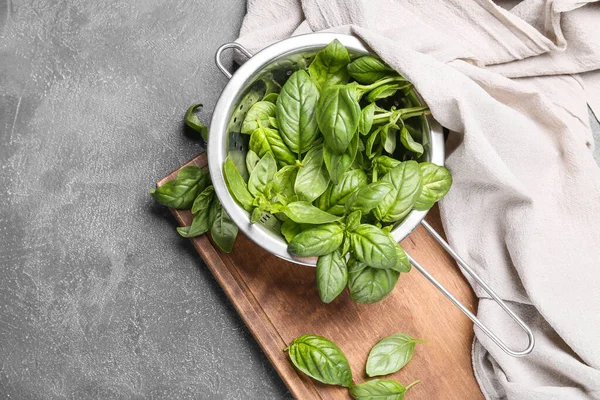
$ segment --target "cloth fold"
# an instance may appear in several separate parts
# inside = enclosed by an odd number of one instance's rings
[[[600,116],[600,92],[589,88],[600,88],[600,4],[591,1],[525,0],[517,5],[481,0],[469,2],[327,0],[250,0],[238,41],[252,52],[294,34],[326,30],[356,35],[386,62],[409,79],[427,102],[436,120],[451,130],[446,164],[454,176],[454,185],[440,205],[442,219],[449,242],[470,265],[518,312],[536,333],[537,344],[532,355],[519,359],[508,356],[477,328],[473,351],[473,370],[487,399],[600,399],[600,268],[600,170],[592,157],[593,143],[587,111],[588,104]],[[478,316],[514,348],[524,347],[525,335],[475,283],[471,282],[479,299]]]

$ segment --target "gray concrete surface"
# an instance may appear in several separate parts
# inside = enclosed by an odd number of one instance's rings
[[[245,0],[196,0],[0,1],[0,219],[0,398],[22,399],[132,399],[265,399],[291,397],[268,361],[189,242],[178,237],[172,215],[152,202],[148,192],[156,180],[200,152],[199,144],[182,133],[182,113],[194,101],[204,102],[206,122],[226,80],[214,66],[213,53],[220,44],[236,37],[245,9]]]

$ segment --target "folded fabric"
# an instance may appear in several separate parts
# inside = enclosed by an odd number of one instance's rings
[[[476,328],[473,349],[474,371],[487,399],[600,399],[600,170],[592,157],[593,141],[589,124],[587,104],[600,116],[600,4],[589,1],[526,0],[511,8],[509,4],[480,0],[468,2],[459,1],[327,0],[250,0],[238,41],[253,52],[295,34],[324,30],[355,34],[386,62],[409,79],[427,102],[435,119],[451,130],[446,163],[454,176],[454,185],[441,204],[442,221],[450,243],[534,330],[538,344],[531,355],[520,359],[508,356]],[[471,282],[479,298],[478,316],[514,348],[525,347],[525,335],[477,285]]]

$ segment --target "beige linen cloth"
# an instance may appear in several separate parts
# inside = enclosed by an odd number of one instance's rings
[[[477,329],[473,349],[473,368],[484,395],[489,399],[547,400],[600,399],[600,171],[592,156],[593,141],[589,125],[587,104],[600,116],[600,4],[586,1],[526,0],[518,4],[486,1],[301,0],[250,0],[238,41],[253,52],[291,35],[325,30],[348,33],[358,36],[385,61],[412,81],[429,105],[435,119],[452,131],[448,145],[447,166],[454,176],[454,185],[440,205],[445,231],[451,244],[534,330],[537,343],[532,355],[519,359],[508,356]],[[474,283],[474,289],[480,298],[477,315],[497,332],[513,348],[525,347],[525,333]]]

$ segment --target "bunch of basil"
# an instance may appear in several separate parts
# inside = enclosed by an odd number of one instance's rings
[[[407,104],[406,98],[414,95],[412,85],[378,58],[371,56],[363,56],[352,61],[346,48],[336,40],[316,54],[308,68],[295,71],[283,85],[278,93],[270,93],[251,107],[244,118],[240,133],[250,135],[245,165],[238,169],[235,161],[229,156],[224,165],[224,175],[229,191],[238,204],[250,213],[252,223],[259,221],[266,212],[281,220],[280,231],[288,243],[288,252],[295,257],[318,257],[316,272],[319,295],[323,302],[330,303],[348,286],[352,299],[359,303],[373,303],[381,300],[392,291],[401,273],[410,271],[410,264],[404,251],[390,234],[392,228],[413,210],[428,210],[448,192],[453,179],[446,168],[427,162],[416,162],[424,154],[424,146],[418,139],[424,137],[406,120],[429,113],[425,106],[398,108],[395,104]],[[240,174],[239,169],[247,169],[249,176],[247,180]]]

